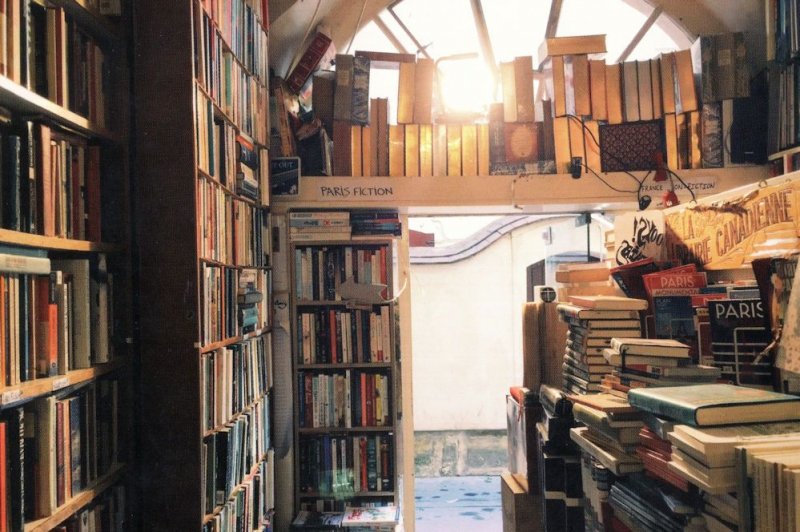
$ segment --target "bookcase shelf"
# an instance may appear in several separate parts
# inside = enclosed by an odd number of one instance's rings
[[[101,13],[86,0],[49,0],[54,4],[63,7],[65,11],[85,29],[89,30],[96,37],[109,42],[118,43],[123,42],[123,34],[117,24]]]
[[[136,3],[137,63],[134,92],[138,123],[137,150],[140,270],[138,279],[141,308],[141,378],[151,392],[141,400],[142,454],[158,456],[160,460],[144,463],[140,530],[221,530],[246,504],[255,520],[270,521],[274,504],[274,454],[271,449],[271,277],[269,239],[268,177],[258,169],[268,158],[266,138],[250,134],[256,124],[267,119],[235,90],[231,93],[239,106],[223,101],[219,87],[205,81],[228,82],[223,64],[234,65],[236,87],[267,93],[266,80],[241,74],[235,54],[253,51],[246,46],[266,43],[266,32],[257,13],[264,4],[259,0],[235,0],[172,2],[145,0]],[[258,185],[254,201],[237,177],[252,173]],[[242,463],[226,463],[215,458],[225,448]],[[259,71],[266,68],[266,53],[251,56]]]
[[[115,244],[94,242],[27,233],[5,229],[0,229],[0,242],[17,245],[54,250],[81,252],[85,252],[118,253],[124,250],[123,246]]]
[[[46,532],[51,530],[80,509],[89,503],[100,494],[104,492],[120,480],[127,469],[124,464],[117,464],[105,475],[74,497],[58,508],[51,516],[34,521],[25,524],[25,532]]]
[[[396,387],[400,370],[395,334],[396,308],[392,300],[372,305],[349,305],[348,301],[319,299],[320,295],[334,298],[333,291],[349,276],[356,282],[385,284],[391,294],[393,283],[393,244],[391,238],[371,236],[356,240],[323,240],[290,242],[292,300],[293,368],[295,387],[295,510],[318,509],[317,504],[328,510],[341,510],[345,504],[356,504],[365,499],[381,504],[399,505],[398,463],[400,440],[397,436],[399,401]],[[336,490],[349,488],[353,493],[329,493],[331,477],[337,477],[349,486],[338,486]],[[373,490],[365,492],[368,483]]]
[[[44,396],[54,392],[91,382],[102,376],[129,365],[130,361],[128,357],[119,357],[110,362],[89,368],[72,370],[63,375],[32,380],[14,386],[0,387],[0,409],[14,407],[24,402]]]
[[[80,133],[102,140],[118,143],[121,139],[117,134],[95,124],[87,118],[67,109],[36,93],[18,84],[4,76],[0,76],[0,104],[23,114],[51,120],[68,128],[73,129]]]

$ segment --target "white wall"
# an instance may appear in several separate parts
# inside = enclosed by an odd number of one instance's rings
[[[462,261],[445,264],[411,264],[411,281],[414,430],[455,430],[506,429],[505,396],[510,386],[520,384],[522,380],[522,308],[526,298],[526,267],[554,254],[586,250],[586,227],[576,228],[573,217],[565,220],[540,222],[514,230],[477,254]],[[598,254],[602,248],[601,227],[595,222],[592,226],[592,252]],[[541,235],[548,226],[552,226],[553,242],[548,246]]]

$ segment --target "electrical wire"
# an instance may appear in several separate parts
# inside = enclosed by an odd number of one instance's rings
[[[696,196],[694,192],[679,175],[667,167],[667,171],[672,179],[673,175],[691,194],[691,201],[696,202]]]
[[[642,182],[637,181],[639,187],[635,190],[625,190],[619,189],[613,186],[607,181],[602,177],[594,170],[587,165],[581,162],[581,167],[585,168],[589,172],[593,175],[609,188],[614,191],[620,193],[628,193],[632,194],[636,193],[638,195],[642,187]],[[647,175],[649,175],[649,171]]]

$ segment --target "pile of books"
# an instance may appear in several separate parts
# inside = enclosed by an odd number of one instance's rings
[[[288,214],[289,241],[347,240],[351,238],[350,211],[293,211]]]
[[[291,524],[291,530],[298,531],[310,531],[347,530],[352,532],[367,531],[394,531],[400,519],[399,507],[391,505],[385,506],[346,506],[343,512],[321,512],[310,510],[300,510]]]
[[[613,337],[609,347],[603,350],[604,359],[613,368],[609,375],[603,377],[601,387],[604,392],[626,397],[629,389],[662,386],[681,386],[701,383],[714,382],[721,376],[721,368],[694,364],[689,356],[690,347],[678,341],[667,339],[627,338]]]
[[[570,302],[558,304],[559,317],[568,324],[568,328],[563,366],[563,388],[569,392],[581,394],[600,391],[603,375],[610,372],[612,368],[603,357],[603,350],[609,347],[612,337],[642,337],[638,311],[646,309],[647,301],[617,296],[570,296]]]

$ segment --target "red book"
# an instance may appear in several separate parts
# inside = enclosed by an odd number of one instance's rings
[[[58,318],[58,310],[50,284],[51,280],[50,276],[35,276],[35,307],[36,321],[35,325],[36,331],[35,337],[37,368],[37,375],[41,377],[53,376],[58,374],[58,334],[57,330]]]
[[[317,68],[320,61],[327,51],[332,41],[328,36],[320,32],[317,32],[300,59],[287,78],[286,83],[289,89],[296,93],[300,92],[308,79]]]
[[[665,460],[669,460],[671,456],[671,444],[669,441],[661,439],[647,427],[643,427],[639,433],[639,440],[641,445],[661,455]]]
[[[366,389],[363,394],[366,398],[366,426],[375,426],[375,374],[366,375]]]
[[[6,314],[6,304],[8,296],[7,291],[7,279],[6,275],[0,275],[0,324],[3,324],[0,327],[0,385],[5,385],[9,384],[9,378],[8,371],[6,346],[7,332],[5,324],[7,323]]]
[[[8,532],[8,504],[9,498],[7,482],[8,475],[7,462],[7,452],[6,422],[0,422],[0,532]],[[12,494],[16,496],[19,494]]]

